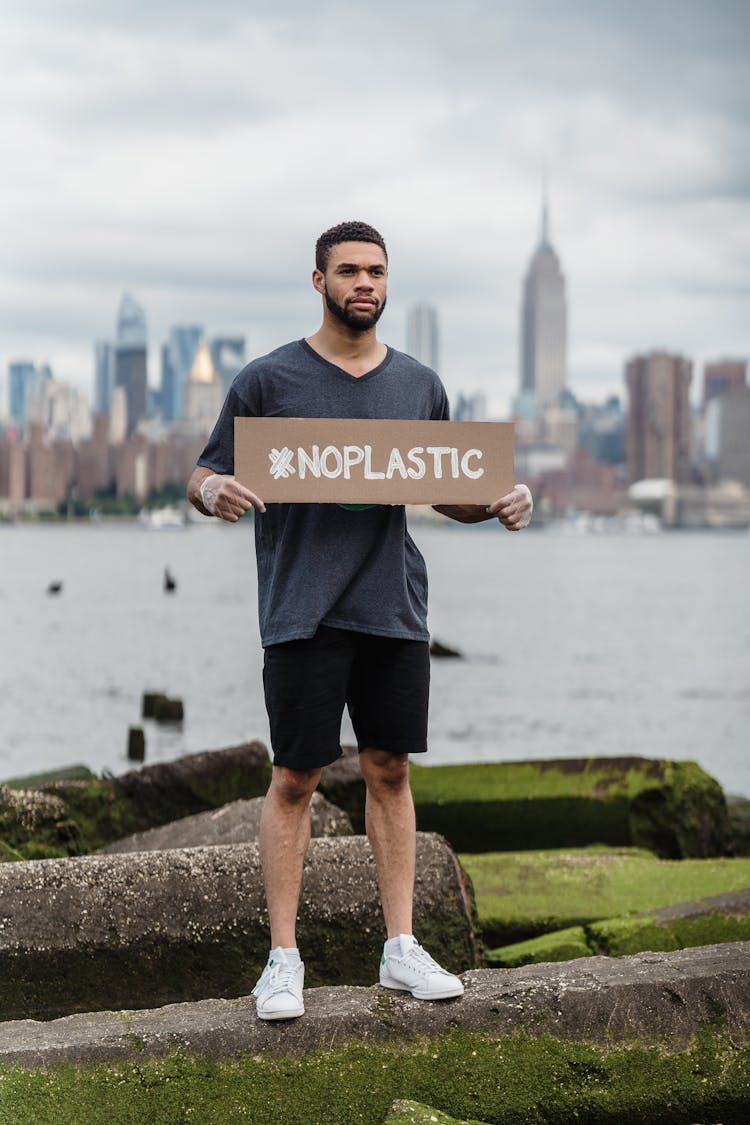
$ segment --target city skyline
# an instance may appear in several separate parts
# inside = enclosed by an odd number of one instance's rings
[[[148,311],[151,339],[165,340],[171,325],[204,323],[217,332],[246,336],[251,356],[315,330],[321,310],[309,283],[314,239],[324,226],[361,216],[381,229],[389,246],[392,282],[381,334],[396,347],[405,345],[405,308],[418,301],[436,305],[441,319],[441,372],[451,394],[470,387],[489,394],[493,411],[505,411],[517,385],[519,282],[536,229],[541,172],[548,171],[557,250],[565,265],[570,309],[569,386],[582,397],[599,400],[622,386],[622,364],[636,350],[664,348],[690,355],[698,365],[719,354],[748,355],[746,303],[750,280],[748,174],[747,6],[727,1],[618,6],[575,0],[562,8],[546,0],[522,6],[474,0],[459,30],[450,6],[380,4],[377,20],[330,0],[314,9],[286,0],[272,11],[224,0],[212,6],[167,4],[118,6],[81,0],[63,10],[49,0],[36,0],[6,20],[7,57],[0,84],[8,176],[0,187],[6,229],[0,287],[0,372],[16,357],[51,363],[58,377],[91,387],[91,342],[112,336],[112,312],[122,292],[130,290]],[[375,73],[365,97],[354,76]],[[158,380],[158,359],[150,353],[151,383]]]

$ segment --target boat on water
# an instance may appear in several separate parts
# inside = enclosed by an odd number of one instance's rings
[[[188,524],[186,513],[181,509],[173,506],[161,507],[163,508],[149,509],[143,508],[139,511],[137,519],[138,525],[147,530],[184,530]]]

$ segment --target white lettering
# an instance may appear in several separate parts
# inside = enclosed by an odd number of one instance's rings
[[[365,479],[384,479],[385,474],[380,471],[374,471],[371,465],[372,453],[372,449],[371,445],[365,445],[364,448],[365,453],[364,466],[364,475]]]
[[[480,467],[476,469],[471,469],[468,464],[469,458],[474,457],[480,460],[483,455],[482,451],[477,449],[470,449],[465,453],[461,459],[461,469],[464,474],[472,479],[477,479],[484,475],[484,469]]]
[[[335,478],[341,475],[343,464],[343,458],[340,450],[332,445],[328,445],[322,452],[320,456],[320,465],[321,471],[326,478]],[[330,457],[333,457],[335,467],[331,468],[328,463]]]
[[[450,447],[426,447],[425,453],[433,455],[434,465],[434,473],[435,479],[442,479],[442,457],[447,454],[450,454]]]
[[[386,472],[386,478],[390,480],[397,471],[403,479],[407,479],[407,470],[401,454],[398,449],[394,447],[391,451]]]
[[[459,468],[458,451],[455,447],[450,449],[451,461],[451,474],[454,480],[459,477]]]
[[[343,451],[343,474],[345,479],[350,479],[351,475],[351,468],[355,465],[362,463],[364,459],[364,450],[359,446],[345,445]]]
[[[409,476],[413,479],[423,479],[426,469],[424,459],[418,455],[424,452],[423,447],[415,447],[408,451],[407,458],[414,467],[409,467],[407,470]]]
[[[312,453],[310,456],[304,448],[298,447],[297,453],[298,457],[298,469],[300,480],[305,479],[308,468],[312,476],[320,478],[320,453],[319,446],[316,444],[312,446]]]

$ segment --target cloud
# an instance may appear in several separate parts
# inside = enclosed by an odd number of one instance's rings
[[[391,298],[382,330],[402,346],[405,309],[412,300],[431,300],[440,308],[445,381],[468,391],[474,383],[505,400],[516,387],[520,282],[537,237],[542,173],[550,176],[552,233],[569,283],[571,378],[608,388],[620,381],[623,356],[659,340],[694,355],[747,349],[750,149],[746,50],[750,18],[743,3],[615,3],[539,0],[525,5],[472,0],[463,5],[382,2],[376,12],[328,0],[267,6],[223,0],[122,4],[33,0],[5,22],[6,56],[0,79],[0,114],[7,174],[0,185],[0,213],[8,217],[0,285],[5,307],[3,364],[16,354],[43,351],[61,375],[82,381],[95,337],[111,333],[120,292],[128,286],[146,306],[155,348],[172,324],[196,319],[210,330],[247,330],[253,352],[313,330],[319,307],[309,289],[312,247],[318,231],[343,218],[366,218],[384,231],[391,255]]]

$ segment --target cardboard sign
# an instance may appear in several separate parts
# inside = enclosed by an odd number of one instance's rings
[[[357,504],[488,504],[508,493],[514,486],[513,423],[498,423],[349,419],[235,418],[235,477],[265,502],[335,502]]]

